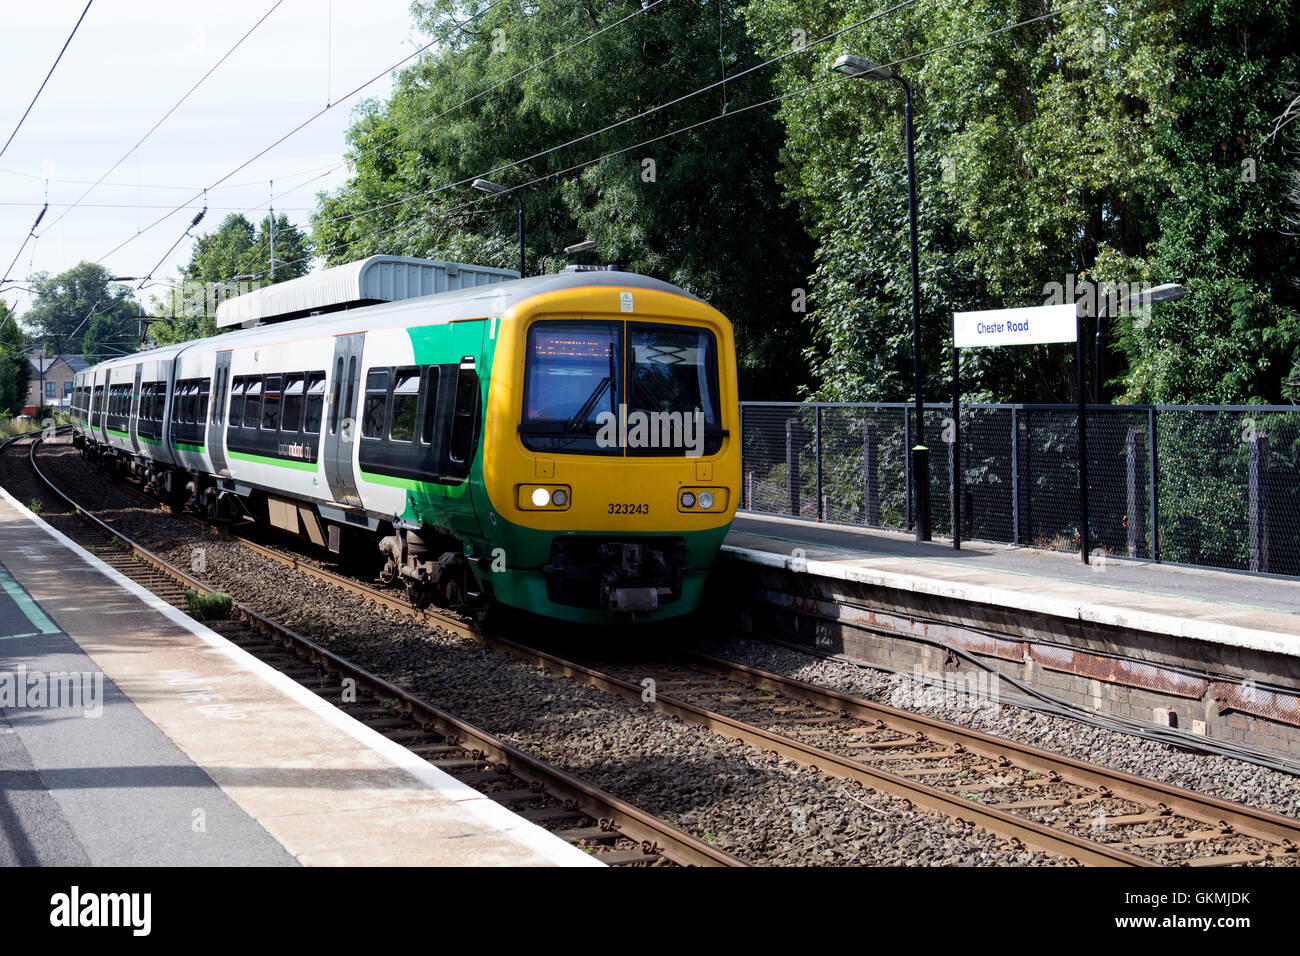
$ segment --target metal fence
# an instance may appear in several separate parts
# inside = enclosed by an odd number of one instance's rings
[[[1087,419],[1089,529],[1092,552],[1220,568],[1300,576],[1300,406],[1089,406]],[[742,507],[752,511],[899,530],[913,527],[909,448],[915,444],[915,416],[906,404],[741,403],[743,450]],[[952,533],[953,472],[960,475],[962,538],[1079,551],[1078,407],[1071,405],[963,405],[959,430],[960,462],[955,463],[951,405],[926,405],[923,443],[931,449],[932,526],[936,533]]]

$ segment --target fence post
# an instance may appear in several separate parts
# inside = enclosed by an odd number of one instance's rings
[[[822,468],[822,407],[819,403],[814,408],[814,443],[815,465],[816,495],[816,520],[821,521],[825,517],[824,512]]]
[[[740,508],[752,508],[752,494],[750,490],[752,483],[752,472],[746,470],[744,434],[744,402],[739,402],[738,407],[738,425],[739,440],[741,447],[741,465],[742,471],[746,476],[746,485],[741,489],[740,494]]]
[[[1250,571],[1267,573],[1269,569],[1268,486],[1268,434],[1258,431],[1250,445],[1248,481],[1249,493],[1249,527]]]
[[[1017,545],[1021,544],[1020,537],[1019,449],[1018,424],[1018,412],[1016,406],[1012,404],[1011,411],[1011,485],[1013,528],[1012,542]]]
[[[1126,445],[1126,510],[1125,517],[1127,536],[1127,549],[1129,557],[1144,557],[1145,543],[1145,516],[1146,496],[1140,486],[1145,479],[1146,472],[1142,465],[1142,459],[1145,450],[1142,429],[1136,425],[1128,429]]]
[[[1148,408],[1148,429],[1150,450],[1149,467],[1149,506],[1150,554],[1153,561],[1160,561],[1158,511],[1158,461],[1157,418],[1155,406]]]
[[[904,472],[904,487],[906,506],[906,526],[909,531],[913,526],[913,507],[911,463],[911,456],[910,451],[912,442],[911,435],[909,411],[905,406],[902,411],[904,428],[903,454]]]
[[[952,349],[952,404],[953,424],[952,441],[950,445],[950,488],[953,549],[960,549],[962,534],[962,488],[960,417],[960,351],[955,345]]]
[[[801,510],[801,494],[798,449],[798,418],[787,418],[786,426],[787,503],[791,517],[799,517]]]
[[[880,503],[878,433],[878,428],[874,420],[868,419],[864,421],[863,435],[864,447],[864,514],[865,524],[872,526],[880,526]]]

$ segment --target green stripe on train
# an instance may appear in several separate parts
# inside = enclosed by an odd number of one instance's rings
[[[243,453],[228,450],[226,454],[233,459],[253,463],[269,465],[304,471],[317,471],[319,466],[316,462],[282,459]]]
[[[179,440],[173,439],[171,444],[178,449],[183,451],[196,453],[200,454],[204,453],[205,445],[201,443],[197,444],[185,442]]]
[[[110,428],[106,428],[108,434],[128,441],[132,438],[129,433]],[[149,444],[157,445],[161,445],[161,440],[138,434],[137,439],[142,442]]]

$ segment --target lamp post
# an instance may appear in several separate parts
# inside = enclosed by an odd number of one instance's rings
[[[1107,308],[1110,300],[1098,294],[1097,324],[1095,338],[1094,365],[1094,403],[1103,404],[1105,326],[1104,319],[1108,317]],[[1150,305],[1179,300],[1186,295],[1186,290],[1178,283],[1167,283],[1153,288],[1135,293],[1128,298],[1122,307],[1122,311],[1130,311]]]
[[[518,230],[519,252],[519,270],[521,278],[527,275],[525,264],[525,226],[523,202],[521,193],[518,197]],[[480,178],[473,181],[472,188],[491,195],[498,195],[511,192],[510,189]]]
[[[577,243],[564,247],[562,251],[549,253],[543,256],[539,265],[539,273],[546,274],[546,263],[547,259],[563,255],[567,257],[596,248],[597,244],[594,240],[584,240]]]
[[[880,81],[894,80],[902,87],[904,94],[906,155],[907,163],[912,299],[912,325],[914,356],[916,443],[911,450],[917,541],[931,541],[930,474],[928,449],[925,445],[922,390],[923,374],[920,332],[919,278],[917,224],[916,182],[914,165],[912,92],[909,84],[889,68],[857,56],[843,55],[834,62],[832,69],[846,77]]]

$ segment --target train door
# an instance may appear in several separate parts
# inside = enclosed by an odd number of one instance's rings
[[[229,394],[231,356],[231,350],[216,352],[209,420],[207,445],[214,473],[226,476],[230,474],[225,455],[226,406]]]
[[[329,394],[329,408],[321,454],[324,464],[328,487],[333,501],[359,508],[361,504],[356,484],[352,461],[357,429],[356,411],[360,396],[361,357],[365,333],[336,336]]]
[[[142,364],[136,363],[134,371],[134,383],[128,409],[128,434],[130,438],[133,451],[138,454],[140,450],[138,432],[142,377]]]

